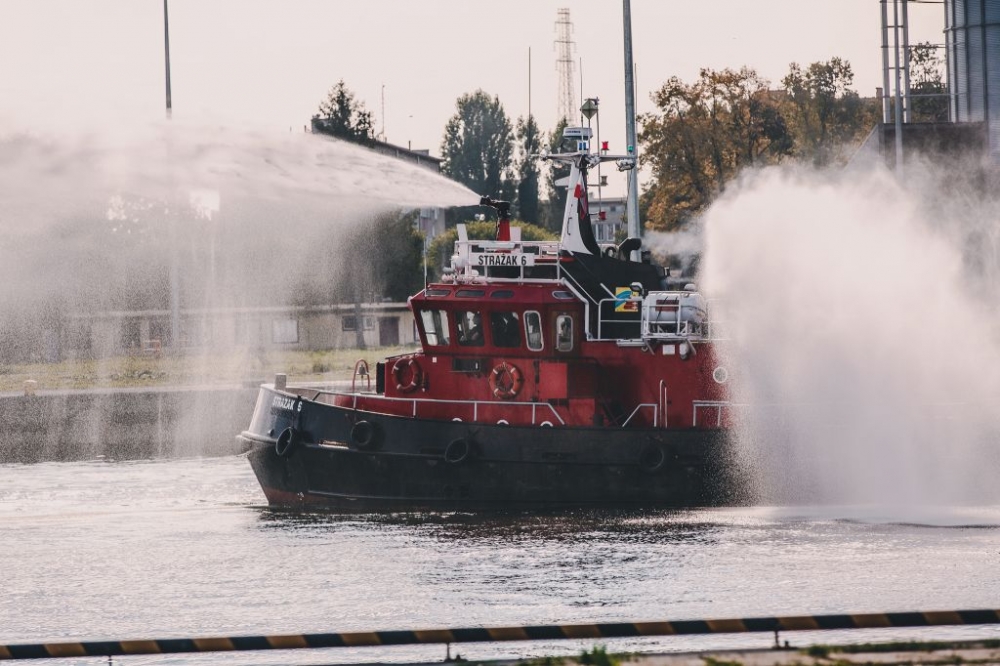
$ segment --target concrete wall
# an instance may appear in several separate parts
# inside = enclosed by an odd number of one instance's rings
[[[218,456],[239,453],[234,437],[250,424],[258,388],[233,388],[61,391],[32,396],[14,395],[0,396],[0,463],[80,460],[104,457],[115,459],[135,459],[163,457]]]

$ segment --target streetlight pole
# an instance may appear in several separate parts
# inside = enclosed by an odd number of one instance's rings
[[[637,147],[634,74],[632,52],[632,42],[630,0],[623,0],[624,59],[625,63],[625,105],[627,149],[628,155],[638,158]],[[628,238],[641,238],[642,234],[638,212],[638,162],[635,168],[629,173],[627,203],[626,207],[628,224]],[[640,249],[632,252],[632,260],[638,260],[640,255]]]
[[[180,342],[180,295],[179,260],[177,244],[176,211],[171,211],[168,204],[167,213],[170,230],[171,255],[170,278],[171,346],[175,350],[179,348]],[[168,0],[163,1],[165,64],[165,86],[166,118],[170,120],[172,113],[172,102],[169,39]],[[170,137],[167,138],[169,148]]]
[[[165,77],[166,87],[165,91],[166,97],[166,114],[169,119],[172,109],[171,84],[170,61],[169,38],[168,7],[168,0],[163,0],[164,32],[165,56]]]

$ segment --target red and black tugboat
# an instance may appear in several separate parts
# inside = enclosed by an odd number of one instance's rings
[[[499,213],[496,241],[469,241],[461,225],[451,266],[441,279],[410,299],[422,350],[376,363],[372,387],[361,364],[349,389],[262,385],[251,426],[239,436],[270,505],[311,505],[350,510],[467,509],[600,505],[692,506],[726,502],[730,476],[726,433],[728,372],[716,354],[705,299],[692,289],[666,290],[665,270],[643,259],[638,238],[602,248],[594,239],[588,205],[586,173],[602,161],[617,161],[619,169],[634,169],[634,158],[590,153],[588,128],[568,128],[567,133],[580,140],[578,152],[542,156],[570,165],[569,190],[560,242],[522,242],[508,218],[508,203],[482,198]]]

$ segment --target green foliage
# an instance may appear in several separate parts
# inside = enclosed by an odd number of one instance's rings
[[[810,657],[826,659],[830,654],[830,650],[829,646],[821,645],[813,645],[803,652]]]
[[[702,659],[706,666],[745,666],[742,662],[731,660],[721,660],[708,656],[704,656]]]
[[[329,92],[326,99],[320,103],[319,113],[312,118],[312,126],[314,131],[330,135],[348,141],[371,146],[374,142],[374,127],[371,113],[365,110],[363,102],[357,101],[353,93],[346,86],[342,78]]]
[[[645,164],[652,168],[654,179],[643,195],[643,206],[648,227],[668,230],[680,227],[693,215],[702,210],[744,167],[777,162],[790,153],[793,143],[778,98],[768,90],[768,82],[751,69],[743,68],[738,71],[727,69],[720,71],[703,69],[695,83],[687,84],[673,76],[652,97],[659,111],[640,117],[644,127],[639,138],[642,143]]]
[[[559,187],[555,186],[556,181],[569,175],[570,167],[563,163],[549,163],[547,168],[545,177],[547,201],[540,208],[540,225],[554,232],[561,232],[563,214],[568,193],[566,187]],[[569,122],[563,117],[551,133],[547,135],[546,144],[550,152],[565,152],[562,135]],[[576,150],[574,145],[567,150]]]
[[[518,662],[518,666],[563,666],[567,660],[563,658],[550,656],[546,656],[544,657]]]
[[[316,267],[295,290],[295,304],[305,306],[325,305],[332,302],[349,303],[377,302],[384,299],[404,301],[423,286],[422,267],[423,235],[413,227],[414,214],[393,213],[362,221],[345,235],[343,230],[331,229],[329,240],[304,249],[303,264]],[[329,248],[340,248],[335,253]]]
[[[617,666],[621,662],[613,655],[609,655],[604,646],[597,645],[593,647],[591,651],[582,651],[578,660],[580,664],[591,666]]]
[[[516,130],[516,136],[518,151],[518,162],[517,167],[518,177],[517,194],[513,214],[522,219],[532,223],[539,223],[539,172],[537,159],[531,156],[538,154],[541,146],[541,137],[539,128],[533,116],[518,118]]]
[[[441,167],[443,173],[477,193],[509,201],[513,198],[516,180],[511,167],[513,144],[513,131],[509,120],[498,97],[491,97],[483,90],[458,97],[456,113],[447,123],[441,149],[444,160]]]
[[[927,41],[911,46],[909,55],[911,80],[911,122],[947,122],[949,118],[949,104],[946,84],[943,78],[943,62],[935,46]]]
[[[440,275],[443,267],[447,265],[453,251],[454,245],[458,238],[457,228],[452,228],[434,238],[427,250],[427,258],[429,273],[432,279],[437,279]],[[558,236],[539,226],[524,222],[512,221],[512,226],[520,227],[522,241],[538,241],[557,240]],[[465,223],[469,239],[474,240],[494,240],[496,233],[496,223],[492,221],[471,221]]]

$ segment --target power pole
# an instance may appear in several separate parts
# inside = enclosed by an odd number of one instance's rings
[[[557,37],[554,43],[558,53],[557,62],[557,73],[559,89],[557,103],[557,117],[571,122],[578,114],[576,99],[573,52],[574,43],[572,39],[573,26],[571,21],[569,8],[559,8],[557,12],[556,30]]]

